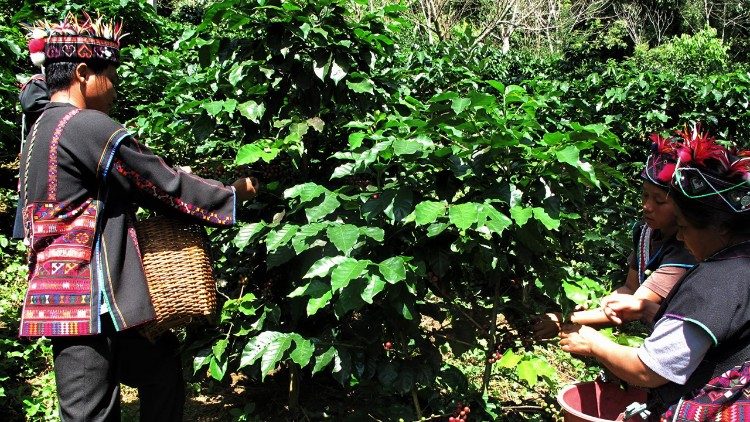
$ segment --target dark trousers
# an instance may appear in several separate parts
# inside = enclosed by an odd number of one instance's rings
[[[102,334],[91,336],[53,337],[52,341],[56,382],[62,421],[120,421],[120,383],[137,388],[139,395],[141,421],[182,421],[185,393],[177,339],[171,334],[164,335],[154,343],[149,342],[134,329],[116,332],[108,315],[102,315]]]

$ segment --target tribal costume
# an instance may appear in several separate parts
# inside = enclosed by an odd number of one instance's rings
[[[48,81],[70,78],[70,86],[51,88],[53,101],[59,90],[68,88],[68,102],[49,102],[35,122],[22,149],[19,190],[23,224],[20,228],[29,247],[29,286],[24,303],[20,331],[22,337],[52,336],[53,357],[61,420],[68,421],[116,421],[120,419],[120,383],[138,388],[141,421],[181,421],[185,397],[178,341],[170,332],[149,343],[136,328],[155,318],[145,279],[134,224],[138,205],[182,216],[207,225],[222,226],[234,224],[236,190],[215,181],[202,179],[170,167],[133,138],[126,129],[105,114],[88,106],[81,82],[70,74],[70,63],[100,87],[92,86],[92,98],[114,99],[114,68],[119,62],[119,40],[123,37],[121,25],[87,16],[83,22],[71,15],[57,25],[42,20],[29,28],[31,60],[47,70]],[[75,102],[70,97],[71,89],[78,89]]]
[[[234,191],[218,182],[205,180],[166,166],[163,161],[133,139],[123,127],[101,112],[76,108],[68,103],[50,103],[33,128],[22,156],[21,202],[25,203],[24,224],[30,244],[30,285],[22,313],[21,336],[59,336],[95,334],[100,332],[99,316],[102,305],[106,305],[118,331],[142,324],[154,318],[154,310],[150,303],[134,229],[136,204],[158,204],[212,225],[229,225],[234,223]]]

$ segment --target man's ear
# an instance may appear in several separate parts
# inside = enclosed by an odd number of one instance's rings
[[[82,62],[77,65],[74,72],[74,79],[78,82],[84,84],[88,78],[91,71],[87,64]]]

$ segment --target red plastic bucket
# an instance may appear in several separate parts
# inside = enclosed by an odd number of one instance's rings
[[[564,411],[564,422],[579,422],[584,421],[607,422],[622,420],[618,419],[625,410],[627,406],[634,402],[645,403],[647,396],[646,391],[640,388],[632,387],[622,390],[618,384],[613,382],[607,383],[599,381],[593,381],[568,385],[559,392],[557,398]],[[627,421],[642,421],[641,417],[633,417]]]

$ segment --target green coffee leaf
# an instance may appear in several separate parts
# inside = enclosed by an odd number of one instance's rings
[[[311,182],[306,184],[297,185],[284,191],[284,198],[295,198],[299,197],[302,204],[303,203],[308,202],[314,199],[327,192],[326,188],[317,184]]]
[[[501,233],[513,223],[511,219],[495,209],[492,204],[486,203],[480,207],[480,212],[478,218],[479,225],[485,226],[493,232],[497,234],[503,234]]]
[[[320,259],[314,263],[303,277],[304,278],[324,277],[327,276],[332,268],[347,259],[346,257],[342,256],[336,256],[332,257],[325,257]]]
[[[284,353],[288,350],[292,342],[292,338],[287,334],[282,334],[267,344],[261,359],[261,371],[262,379],[272,371],[283,357]]]
[[[295,225],[290,224],[286,224],[277,229],[272,231],[268,233],[266,240],[267,250],[270,252],[274,251],[280,247],[286,245],[294,236],[300,227]]]
[[[444,216],[448,204],[443,201],[441,202],[425,201],[416,205],[414,212],[415,212],[415,223],[418,225],[424,225],[433,223],[440,217]]]
[[[255,239],[258,234],[266,227],[264,222],[260,222],[244,225],[242,226],[233,240],[233,244],[241,251],[244,250],[247,245]]]
[[[478,204],[474,203],[463,203],[465,204],[452,205],[449,210],[449,215],[451,223],[461,230],[465,230],[471,227],[475,223],[477,222],[478,212]]]
[[[533,215],[535,219],[539,221],[549,230],[557,230],[560,225],[560,220],[552,217],[548,214],[544,208],[539,207],[535,207],[533,210]]]
[[[305,211],[306,216],[309,222],[314,222],[319,220],[336,210],[341,204],[336,197],[335,193],[328,191],[325,194],[324,200],[318,205],[306,208]]]
[[[576,146],[570,145],[563,149],[555,152],[558,161],[569,164],[574,167],[578,167],[579,158],[580,150]]]
[[[251,338],[245,346],[241,355],[239,368],[252,365],[262,356],[267,346],[276,339],[284,335],[281,333],[273,331],[265,331],[256,336]]]
[[[383,229],[376,227],[360,227],[360,234],[369,237],[378,242],[382,242],[384,239],[385,233]]]
[[[380,272],[388,283],[394,284],[406,278],[406,270],[404,257],[398,256],[386,259],[378,265]]]
[[[313,375],[321,370],[330,364],[336,354],[336,350],[334,347],[330,347],[327,351],[320,355],[315,358],[315,364],[312,370]]]
[[[471,100],[467,98],[457,98],[452,100],[451,107],[451,108],[457,116],[458,115],[462,113],[467,107],[471,105]]]
[[[497,364],[503,368],[514,368],[520,362],[523,357],[522,355],[516,355],[512,349],[507,349]]]
[[[228,344],[228,340],[226,339],[220,339],[214,344],[212,348],[212,352],[215,358],[221,360]]]
[[[240,165],[251,164],[261,160],[265,162],[270,162],[279,154],[280,150],[277,148],[269,146],[264,146],[258,143],[254,143],[252,144],[244,145],[239,149],[235,160],[235,164]]]
[[[224,106],[224,102],[222,101],[212,101],[208,102],[204,102],[201,106],[211,115],[216,116],[223,110]]]
[[[224,360],[215,357],[211,357],[209,367],[209,372],[212,378],[218,381],[222,380],[226,372],[228,361],[224,359]]]
[[[334,245],[340,251],[345,255],[348,256],[358,241],[360,233],[359,227],[349,224],[342,224],[344,225],[333,226],[329,227],[326,232],[329,239]]]
[[[312,316],[325,306],[329,304],[333,296],[333,292],[329,290],[324,290],[326,291],[319,292],[315,295],[310,295],[306,309],[308,316]]]
[[[518,205],[511,207],[510,212],[511,216],[518,226],[520,227],[526,224],[528,220],[532,217],[533,213],[533,208],[528,208]]]
[[[351,280],[358,278],[371,262],[368,260],[361,260],[361,261],[351,258],[347,258],[335,268],[333,270],[331,274],[331,287],[332,291],[339,291],[348,285]]]
[[[419,142],[411,139],[396,138],[393,143],[394,154],[398,156],[403,155],[413,154],[421,150],[421,146]]]
[[[310,361],[315,350],[313,343],[309,340],[302,337],[296,334],[292,334],[295,344],[295,349],[291,352],[290,357],[293,361],[301,367],[305,367]]]
[[[520,362],[516,368],[516,373],[520,379],[526,381],[532,388],[537,382],[538,374],[535,367],[532,362],[525,360]]]
[[[384,290],[386,283],[382,278],[375,274],[371,274],[368,279],[368,283],[365,289],[361,294],[362,299],[369,304],[373,304],[373,300],[376,295]]]
[[[254,122],[259,123],[261,118],[265,112],[265,105],[262,103],[258,103],[251,100],[240,104],[236,107],[239,109],[241,115]]]
[[[371,79],[365,79],[359,82],[355,82],[347,81],[346,84],[351,90],[357,93],[366,93],[373,94],[374,85]]]

